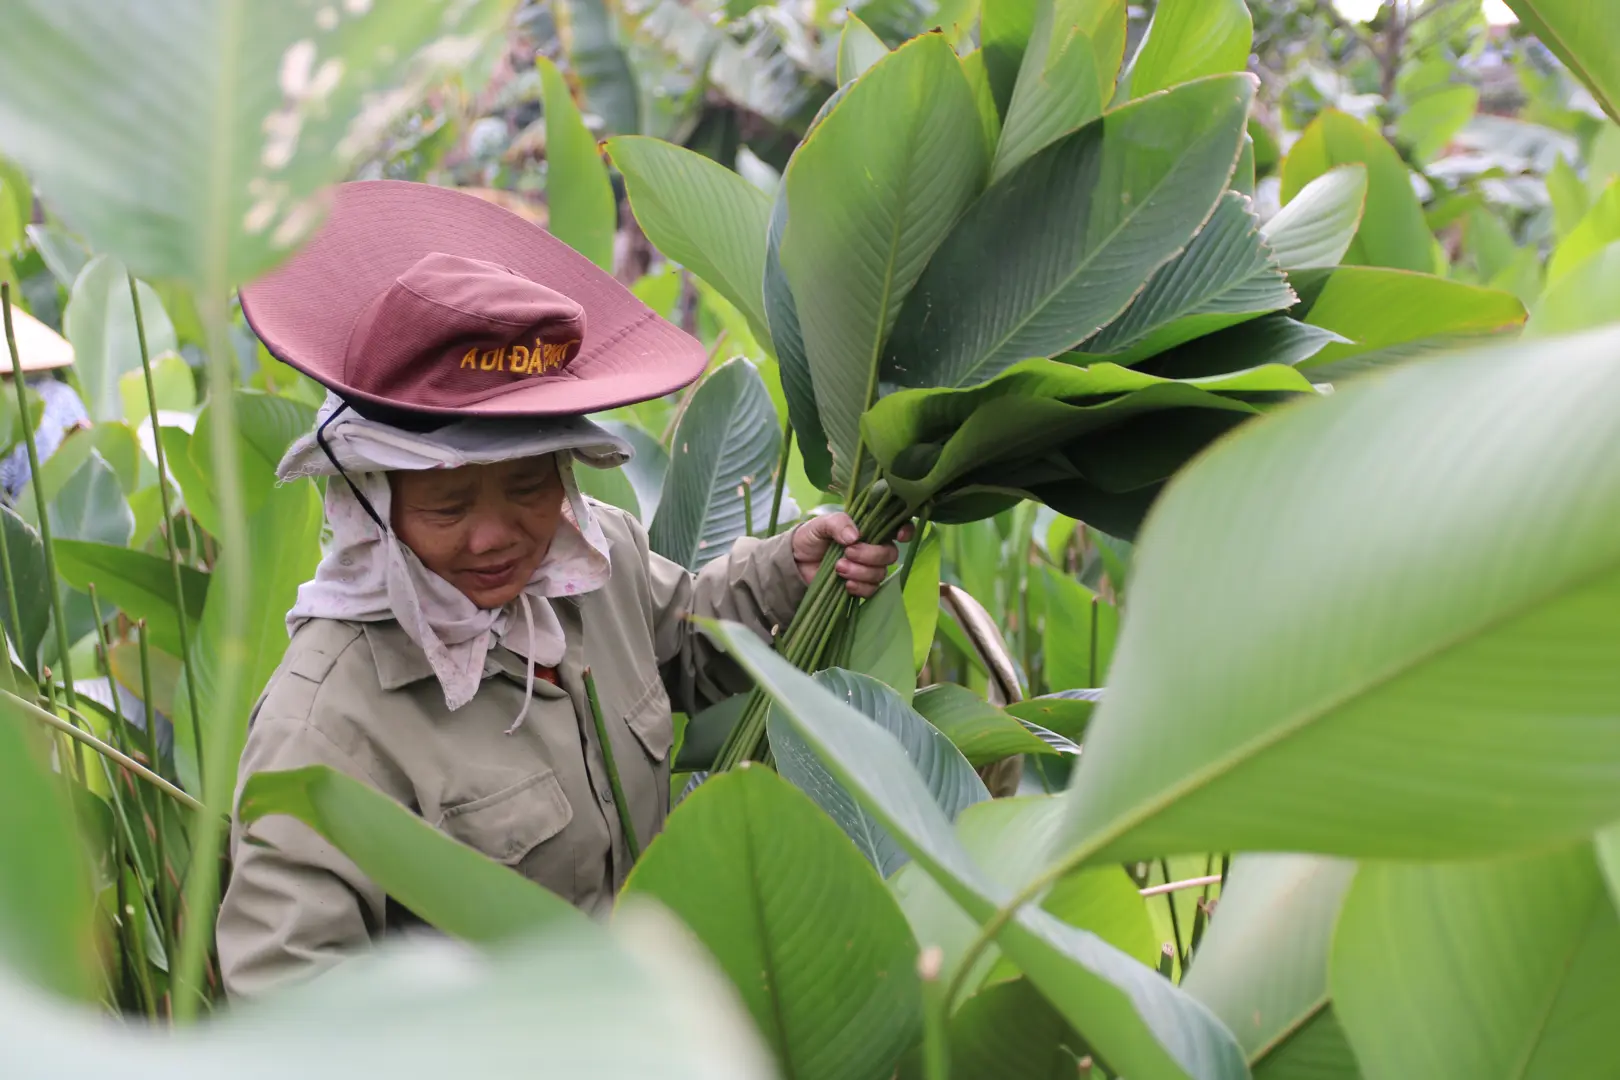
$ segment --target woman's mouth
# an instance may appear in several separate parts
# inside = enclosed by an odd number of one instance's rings
[[[485,589],[499,587],[508,583],[518,565],[518,560],[514,559],[490,567],[469,569],[464,573],[478,586]]]

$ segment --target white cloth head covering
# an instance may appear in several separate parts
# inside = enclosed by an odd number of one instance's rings
[[[361,417],[330,394],[317,415],[317,430],[293,443],[277,468],[280,480],[326,474],[325,513],[333,536],[313,579],[302,585],[286,620],[290,634],[311,617],[366,622],[395,620],[425,654],[452,711],[471,701],[485,675],[488,650],[497,643],[530,660],[526,702],[511,730],[521,724],[532,688],[534,665],[555,666],[566,648],[562,629],[549,598],[591,592],[607,582],[610,565],[607,541],[573,477],[572,462],[577,458],[602,468],[617,465],[630,458],[629,444],[580,417],[459,422],[428,433],[410,432]],[[426,567],[389,527],[391,496],[386,471],[440,469],[554,454],[566,495],[562,521],[539,568],[518,598],[498,611],[478,608],[460,590]],[[384,523],[375,522],[337,469],[338,464]],[[319,432],[332,456],[318,445]]]

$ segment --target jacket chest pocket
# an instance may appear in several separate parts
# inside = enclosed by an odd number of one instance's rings
[[[503,864],[514,866],[538,846],[558,836],[572,820],[573,810],[554,772],[547,768],[490,794],[444,808],[440,827],[447,834]],[[563,859],[570,872],[572,864]]]
[[[635,736],[642,749],[655,765],[664,764],[673,743],[673,727],[670,700],[661,680],[655,677],[625,712],[623,718],[625,724]]]

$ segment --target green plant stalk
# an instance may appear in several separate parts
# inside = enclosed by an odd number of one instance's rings
[[[1166,891],[1165,895],[1171,924],[1177,961],[1184,974],[1186,969],[1187,955],[1183,945],[1183,941],[1175,899],[1174,891]],[[1160,858],[1160,867],[1167,885],[1173,883],[1167,858]]]
[[[919,955],[917,968],[922,985],[924,1030],[922,1048],[924,1080],[949,1080],[949,1060],[947,1031],[949,1015],[949,1002],[938,982],[943,955],[938,946],[928,946]]]
[[[120,785],[107,758],[100,758],[103,773],[113,794],[111,801],[115,820],[115,848],[127,855],[127,866],[133,874],[143,903],[149,911],[152,902],[153,886],[139,861],[135,837],[124,802]],[[155,1013],[155,998],[150,985],[144,941],[144,925],[131,930],[127,923],[126,898],[121,895],[117,914],[120,927],[129,931],[134,939],[137,965],[148,1016]],[[119,890],[123,892],[126,860],[121,856],[115,859]]]
[[[792,621],[777,643],[778,653],[801,670],[814,671],[826,665],[828,654],[837,641],[836,630],[849,619],[854,608],[852,600],[835,568],[844,552],[842,545],[833,544],[829,547]],[[765,729],[770,706],[768,696],[756,688],[751,694],[737,723],[718,753],[712,770],[716,772],[725,771],[747,760],[765,761],[768,747]],[[877,544],[888,541],[910,514],[909,508],[887,492],[887,487],[876,484],[853,495],[851,516],[862,538]]]
[[[9,283],[0,283],[0,306],[20,415],[23,419],[24,434],[43,550],[48,589],[59,654],[59,663],[68,705],[77,708],[77,699],[71,667],[70,648],[60,594],[45,495],[40,482],[40,463],[33,425],[29,421],[24,375],[13,324]]]
[[[85,786],[87,781],[82,745],[75,741],[70,741],[68,747],[72,752],[64,756],[63,775],[76,781],[81,786]],[[44,671],[45,677],[42,684],[48,710],[53,716],[58,714],[58,709],[64,707],[58,704],[54,685],[50,680],[50,672],[47,667]],[[77,726],[68,721],[64,721],[67,725],[63,732],[79,732]],[[68,706],[70,712],[77,711]]]
[[[744,535],[751,537],[754,533],[753,522],[752,485],[749,479],[745,479],[743,483],[739,485],[739,491],[743,500],[744,508]]]
[[[163,519],[162,533],[164,537],[175,591],[177,627],[182,661],[190,666],[189,630],[178,549],[173,536],[173,517],[165,452],[161,441],[154,381],[136,281],[133,275],[128,275],[128,284],[133,308],[155,450],[160,503]],[[207,788],[202,749],[203,745],[200,729],[200,715],[193,678],[188,674],[185,679],[194,747],[196,752],[199,785],[206,792]]]
[[[163,799],[154,802],[154,853],[158,883],[156,899],[159,920],[163,930],[166,950],[172,946],[173,911],[168,903],[165,813]],[[139,652],[143,702],[147,703],[147,715],[145,731],[148,759],[154,774],[161,775],[156,729],[156,709],[153,695],[147,627],[144,618],[135,623]]]
[[[766,536],[775,536],[779,526],[783,496],[786,486],[786,474],[789,466],[793,441],[793,428],[790,418],[784,425],[781,451],[775,476],[775,484]]]
[[[606,728],[592,671],[588,666],[584,671],[583,678],[594,725],[601,748],[613,799],[629,853],[632,866],[639,858],[641,850],[615,761],[615,756]]]
[[[245,638],[249,586],[247,575],[248,534],[241,482],[230,346],[226,330],[225,295],[206,292],[199,296],[199,313],[207,334],[211,417],[213,422],[212,458],[217,482],[222,551],[210,588],[211,599],[224,605],[225,621],[216,643],[219,662],[215,702],[233,704],[242,674],[249,666]],[[213,738],[196,746],[199,774],[214,779],[202,786],[206,811],[197,814],[193,824],[192,851],[184,888],[184,925],[178,961],[171,964],[172,1005],[177,1022],[193,1021],[206,993],[204,981],[213,933],[213,913],[220,888],[219,853],[233,793],[229,777],[233,776],[246,721],[246,714],[212,716]],[[226,273],[205,275],[205,280],[225,281]],[[221,271],[226,252],[215,252]],[[195,673],[187,671],[188,685]]]
[[[17,645],[18,656],[22,654],[20,636],[21,628],[20,617],[13,571],[9,553],[9,545],[3,520],[0,520],[0,575],[3,575],[3,583],[6,591],[7,609],[12,630],[19,638]],[[24,423],[28,422],[25,417]]]
[[[70,739],[112,760],[190,809],[201,811],[204,805],[171,783],[92,734],[81,729],[75,724],[8,691],[0,690],[0,697],[32,718],[53,728]],[[77,710],[72,710],[75,715],[82,716]]]

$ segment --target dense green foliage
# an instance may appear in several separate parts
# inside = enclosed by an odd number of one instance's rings
[[[8,663],[0,673],[0,912],[0,1023],[9,1075],[429,1075],[1228,1078],[1607,1077],[1616,1071],[1620,787],[1616,787],[1620,457],[1612,299],[1620,271],[1620,23],[1583,0],[1509,0],[1521,26],[1489,29],[1474,2],[1388,3],[1364,25],[1317,1],[1162,0],[1139,18],[1120,0],[869,1],[854,12],[715,1],[274,5],[188,0],[157,21],[135,4],[17,0],[0,17],[0,278],[10,303],[67,334],[88,417],[0,508]],[[583,473],[590,493],[640,516],[657,551],[691,568],[836,505],[881,539],[916,520],[901,566],[870,602],[845,597],[827,565],[776,651],[732,625],[705,627],[756,679],[757,690],[678,721],[674,810],[603,927],[360,783],[318,767],[233,783],[251,706],[285,648],[284,613],[321,554],[320,490],[311,479],[276,485],[275,462],[311,421],[322,392],[257,345],[230,296],[308,235],[324,184],[355,174],[453,183],[537,217],[711,347],[711,370],[689,391],[601,417],[638,448],[623,470]],[[210,949],[224,831],[229,813],[299,817],[414,913],[462,943],[400,943],[260,1005],[223,1008]],[[0,445],[37,457],[38,392],[12,380],[0,411]],[[207,1028],[150,1036],[95,1020],[97,1008],[176,1025],[215,1009]]]

